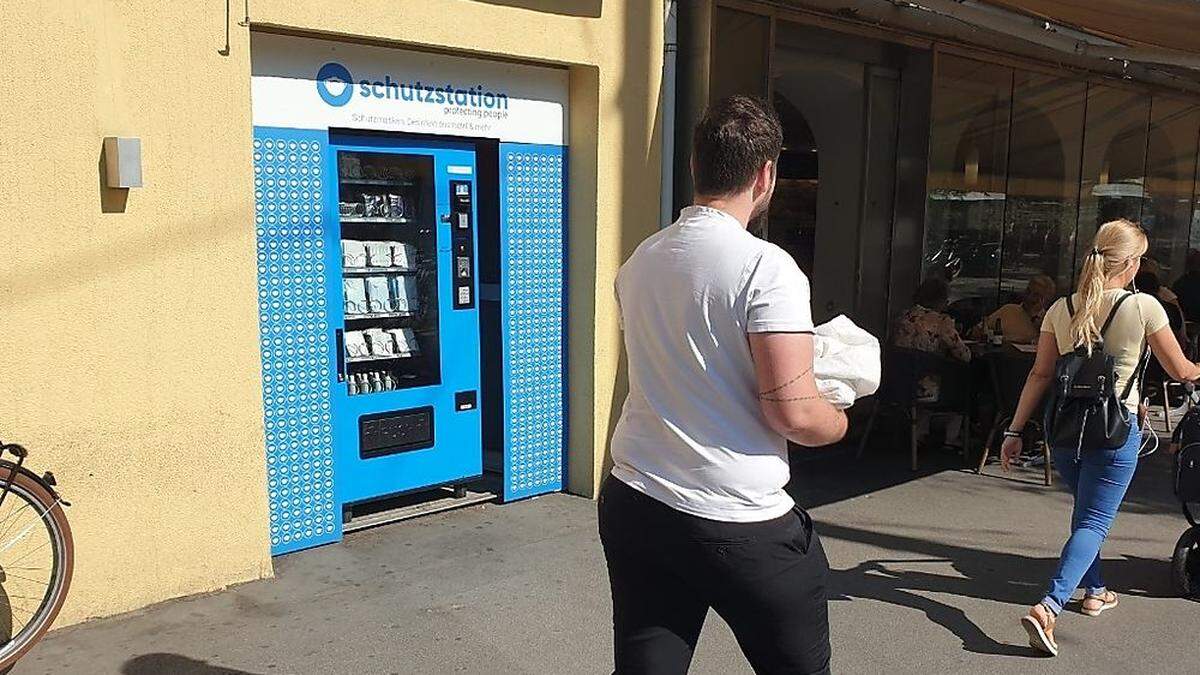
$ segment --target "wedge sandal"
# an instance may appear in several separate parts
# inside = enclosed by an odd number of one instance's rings
[[[1085,596],[1081,604],[1080,609],[1081,613],[1091,617],[1096,617],[1106,610],[1114,608],[1120,603],[1115,593],[1107,591],[1102,595],[1095,595]]]
[[[1049,609],[1041,604],[1030,609],[1029,613],[1020,620],[1022,626],[1028,634],[1030,646],[1037,651],[1053,656],[1058,656],[1058,646],[1053,636],[1054,627],[1056,621]]]

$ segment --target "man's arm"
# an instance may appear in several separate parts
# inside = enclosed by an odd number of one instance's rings
[[[846,415],[819,396],[813,372],[813,336],[806,333],[750,333],[749,342],[756,372],[760,407],[770,427],[794,443],[810,447],[829,445],[843,439],[847,429]]]

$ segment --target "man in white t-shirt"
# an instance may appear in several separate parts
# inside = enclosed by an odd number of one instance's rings
[[[729,623],[754,670],[763,673],[828,673],[830,656],[825,583],[829,566],[808,516],[783,489],[789,478],[787,440],[813,447],[839,441],[846,432],[846,416],[819,397],[813,375],[813,328],[807,279],[787,252],[748,233],[747,224],[766,211],[773,192],[783,133],[775,113],[759,100],[737,95],[712,105],[694,132],[692,162],[696,200],[674,224],[645,240],[620,270],[616,284],[629,367],[630,389],[611,446],[614,467],[600,494],[599,523],[612,589],[616,673],[686,673],[708,609],[713,609]]]

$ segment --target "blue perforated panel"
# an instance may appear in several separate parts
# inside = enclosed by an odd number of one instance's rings
[[[320,173],[327,134],[321,132],[270,128],[254,128],[254,156],[260,333],[272,554],[279,554],[338,540],[341,536],[341,522],[334,499],[331,412],[326,378],[330,367],[327,321],[324,305],[325,277],[322,200],[327,198]]]
[[[563,147],[501,144],[500,170],[501,216],[502,317],[504,338],[505,397],[504,499],[511,500],[562,489],[565,439],[565,276],[564,260]]]

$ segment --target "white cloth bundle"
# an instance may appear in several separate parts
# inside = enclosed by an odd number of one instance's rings
[[[852,322],[848,317],[840,315],[834,319],[814,328],[814,375],[819,394],[838,409],[848,408],[859,398],[874,394],[878,388],[881,376],[880,345],[878,339]]]

